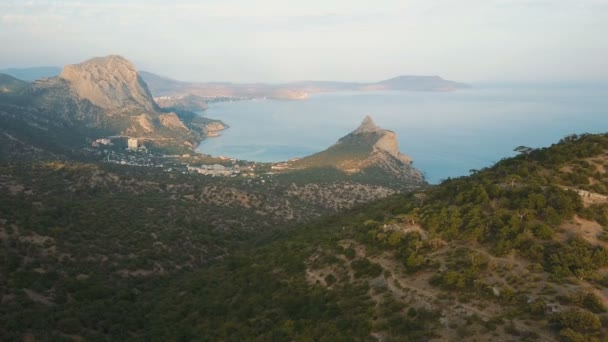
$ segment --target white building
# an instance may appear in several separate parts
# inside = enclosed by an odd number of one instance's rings
[[[128,142],[127,140],[128,145],[128,149],[131,150],[137,150],[138,146],[138,140],[134,138],[128,138]]]
[[[109,145],[111,144],[111,140],[107,138],[101,138],[94,141],[97,142],[98,144],[105,145]]]

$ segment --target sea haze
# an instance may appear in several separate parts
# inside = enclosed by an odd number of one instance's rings
[[[433,92],[402,92],[340,93],[316,95],[307,100],[299,101],[257,100],[211,104],[204,116],[222,120],[231,127],[219,137],[206,140],[197,149],[202,153],[259,161],[280,161],[308,155],[325,149],[341,137],[356,128],[366,115],[371,115],[379,126],[395,131],[398,135],[400,150],[414,159],[414,166],[422,170],[430,183],[436,183],[445,178],[466,175],[471,170],[489,166],[503,158],[514,155],[513,149],[520,145],[535,147],[547,146],[572,133],[596,133],[608,131],[608,84],[568,85],[520,85],[478,85],[471,89],[445,93]]]

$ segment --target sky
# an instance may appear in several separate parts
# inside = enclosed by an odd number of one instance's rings
[[[133,61],[139,69],[186,81],[276,82],[302,80],[374,81],[401,75],[438,75],[448,79],[467,82],[502,81],[608,81],[608,0],[271,0],[175,0],[171,1],[141,0],[78,1],[66,0],[0,0],[0,67],[60,66],[79,62],[95,56],[119,54]]]

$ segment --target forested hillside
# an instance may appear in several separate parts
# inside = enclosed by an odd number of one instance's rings
[[[606,339],[608,294],[608,186],[608,135],[568,136],[557,144],[543,149],[518,148],[520,156],[503,160],[496,165],[419,192],[395,196],[342,213],[301,224],[273,219],[274,206],[267,208],[266,215],[243,207],[199,202],[206,180],[185,175],[137,173],[139,169],[67,163],[5,166],[2,172],[0,235],[2,239],[2,295],[0,340],[18,340],[28,336],[58,340],[265,340],[290,341],[405,340],[460,339],[530,341],[590,341]],[[302,215],[319,205],[302,200],[292,207],[303,205]],[[260,197],[265,190],[252,188],[249,193]],[[222,187],[232,187],[228,179]]]
[[[211,339],[246,339],[251,336],[279,340],[345,340],[375,338],[383,340],[475,339],[482,340],[539,340],[592,341],[606,338],[608,294],[608,253],[606,239],[608,204],[605,198],[607,181],[604,166],[608,161],[608,136],[602,135],[569,136],[550,148],[536,150],[520,147],[521,155],[466,177],[449,180],[426,192],[396,197],[309,225],[265,247],[233,257],[204,271],[189,275],[158,297],[165,298],[151,314],[157,336],[207,336]]]

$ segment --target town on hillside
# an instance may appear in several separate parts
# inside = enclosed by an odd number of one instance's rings
[[[255,178],[263,175],[267,177],[279,172],[291,169],[290,162],[297,161],[297,157],[286,162],[270,163],[251,162],[223,156],[215,157],[209,155],[197,153],[169,154],[161,153],[146,147],[143,139],[123,136],[111,136],[97,139],[91,142],[91,147],[86,150],[102,162],[123,165],[157,168],[167,172],[179,172],[185,174],[195,174],[216,177],[244,177]]]

